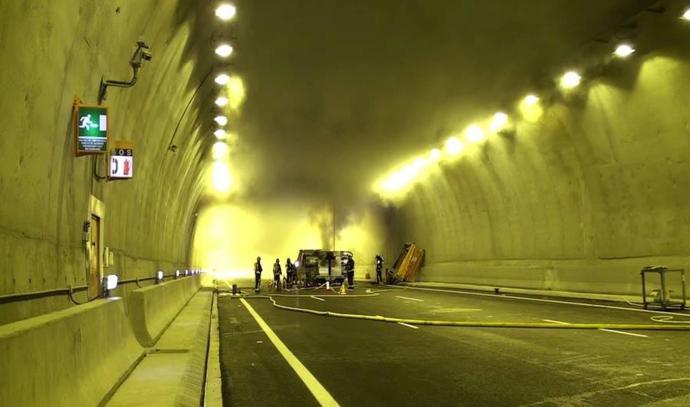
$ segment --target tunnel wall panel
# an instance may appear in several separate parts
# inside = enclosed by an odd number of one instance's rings
[[[420,275],[421,280],[574,291],[639,294],[639,270],[647,264],[663,264],[675,267],[690,267],[690,163],[690,79],[690,50],[686,44],[675,43],[627,62],[618,64],[583,85],[577,93],[565,96],[557,95],[546,101],[543,116],[536,122],[518,121],[513,135],[494,135],[482,145],[468,147],[460,160],[437,169],[425,181],[416,185],[405,201],[395,209],[393,217],[399,242],[414,241],[427,251],[425,265]]]
[[[128,313],[136,336],[142,346],[149,347],[153,346],[163,332],[189,300],[200,289],[200,276],[195,276],[166,282],[138,289],[131,292],[128,299]]]
[[[204,65],[197,63],[196,52],[207,52],[213,25],[200,19],[214,17],[208,11],[208,4],[190,0],[163,2],[145,1],[96,2],[85,0],[66,0],[57,2],[1,2],[0,7],[3,23],[0,29],[0,77],[0,111],[4,112],[0,125],[0,195],[6,198],[0,206],[0,254],[4,268],[0,276],[0,295],[44,290],[86,284],[88,272],[81,225],[89,219],[89,197],[93,196],[103,202],[105,209],[103,246],[111,249],[115,256],[114,265],[104,270],[105,274],[117,274],[123,279],[153,276],[158,268],[168,273],[189,267],[189,243],[194,227],[194,216],[201,193],[202,162],[210,140],[200,128],[199,102],[209,91],[210,59]],[[79,97],[83,103],[96,104],[100,78],[129,80],[131,73],[128,62],[134,45],[140,37],[152,47],[153,59],[141,67],[137,84],[130,89],[109,88],[105,104],[109,109],[110,140],[130,140],[134,142],[134,180],[113,182],[97,181],[94,175],[94,157],[74,157],[71,115],[74,98]],[[28,317],[71,305],[60,297],[26,302],[23,307],[13,304],[0,306],[0,323]],[[99,161],[95,172],[105,173],[105,163]],[[169,142],[177,146],[176,153],[168,149]]]
[[[122,298],[110,298],[0,326],[0,371],[6,373],[0,383],[0,405],[7,406],[90,406],[97,405],[116,384],[143,353],[143,349],[136,340],[125,312]]]

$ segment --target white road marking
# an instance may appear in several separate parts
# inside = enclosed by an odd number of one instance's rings
[[[420,328],[414,325],[409,324],[402,322],[398,322],[398,324],[409,328],[415,329],[419,329]]]
[[[398,296],[395,297],[397,298],[406,300],[410,300],[422,302],[425,300],[410,297]]]
[[[646,335],[634,333],[627,332],[610,329],[607,329],[601,328],[598,330],[608,332],[615,333],[632,336],[648,338],[648,336]]]
[[[401,287],[391,286],[395,288],[405,290],[416,290],[460,294],[491,297],[496,298],[505,298],[521,300],[571,305],[595,308],[613,309],[626,311],[637,312],[660,314],[684,316],[687,317],[688,315],[675,312],[641,309],[623,307],[598,304],[583,303],[549,299],[525,297],[503,294],[498,295],[494,294],[454,290],[406,286],[408,287]]]
[[[552,323],[564,325],[570,325],[570,323],[561,321],[547,319],[543,319],[542,321]]]
[[[313,295],[309,297],[320,301],[326,301],[325,299],[318,297],[314,295]]]
[[[262,329],[273,344],[304,383],[319,403],[323,406],[339,406],[338,402],[335,400],[325,388],[288,348],[269,326],[245,299],[241,298],[240,300]]]

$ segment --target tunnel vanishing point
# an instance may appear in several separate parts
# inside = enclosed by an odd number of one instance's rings
[[[426,252],[416,282],[435,286],[595,298],[629,298],[641,295],[641,268],[661,265],[673,270],[690,267],[690,3],[684,0],[372,1],[59,0],[53,1],[8,0],[0,2],[0,260],[0,372],[0,405],[70,405],[127,404],[122,379],[152,359],[151,349],[184,349],[190,359],[173,361],[197,389],[205,386],[209,374],[191,358],[207,356],[208,329],[218,298],[205,289],[253,285],[255,257],[264,258],[264,279],[271,279],[271,265],[308,249],[350,251],[356,261],[355,280],[375,280],[375,255],[381,254],[390,269],[404,244],[411,241]],[[196,403],[200,394],[160,390],[170,404]],[[187,314],[192,328],[174,330]],[[669,296],[682,295],[675,279]]]

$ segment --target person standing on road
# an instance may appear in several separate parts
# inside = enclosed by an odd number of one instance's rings
[[[287,258],[286,263],[287,286],[287,288],[291,288],[294,283],[295,276],[295,272],[296,270],[294,264],[291,262],[290,258]]]
[[[279,258],[277,258],[273,266],[274,282],[274,288],[280,290],[281,286],[281,277],[282,273],[281,264],[280,266]]]
[[[383,283],[383,281],[382,272],[384,259],[383,258],[380,254],[377,254],[375,258],[376,266],[376,274],[377,284],[379,284]]]
[[[254,265],[255,279],[255,291],[258,292],[260,291],[261,275],[262,271],[261,258],[257,256],[257,259]]]
[[[345,269],[347,273],[348,284],[348,288],[350,289],[354,289],[354,280],[355,262],[353,257],[348,257],[346,260]]]

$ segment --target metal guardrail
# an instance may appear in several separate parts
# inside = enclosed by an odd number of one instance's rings
[[[33,300],[48,297],[67,295],[74,304],[83,304],[76,301],[73,297],[74,293],[80,292],[88,290],[88,285],[81,285],[79,286],[69,286],[62,288],[30,292],[18,293],[4,295],[0,295],[0,304],[4,304],[23,301]],[[118,285],[130,284],[135,283],[137,287],[141,288],[140,282],[151,281],[156,281],[158,277],[154,277],[138,278],[118,281]],[[185,276],[181,274],[179,277],[174,274],[169,275],[164,275],[162,280],[169,279],[176,279],[195,276],[193,274]],[[100,296],[93,299],[101,298]],[[93,300],[92,298],[87,301]]]

